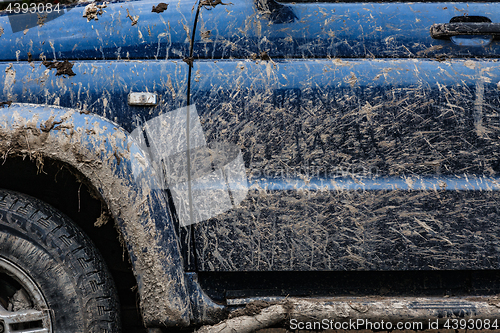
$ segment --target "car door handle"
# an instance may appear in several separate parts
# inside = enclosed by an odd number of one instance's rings
[[[430,33],[432,38],[439,39],[447,39],[454,36],[467,35],[492,35],[490,36],[500,37],[500,23],[480,22],[459,22],[455,23],[433,24],[430,29]]]

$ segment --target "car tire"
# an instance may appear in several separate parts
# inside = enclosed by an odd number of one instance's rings
[[[101,256],[90,240],[70,219],[52,207],[37,199],[20,193],[0,189],[0,331],[28,330],[38,328],[44,332],[67,333],[108,332],[120,332],[119,304],[114,284]]]

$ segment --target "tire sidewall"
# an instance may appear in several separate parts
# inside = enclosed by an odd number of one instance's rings
[[[18,266],[33,280],[40,290],[51,312],[51,319],[53,331],[57,333],[62,332],[83,332],[84,326],[84,317],[81,309],[84,308],[80,301],[81,297],[75,287],[75,281],[68,273],[63,264],[41,246],[18,235],[4,226],[0,216],[0,256],[4,258]]]
[[[120,326],[118,301],[113,281],[100,254],[83,232],[67,217],[50,206],[34,198],[15,192],[0,189],[0,256],[10,261],[22,269],[34,282],[40,290],[51,312],[53,333],[120,332]]]

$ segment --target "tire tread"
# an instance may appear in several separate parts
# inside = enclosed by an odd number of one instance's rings
[[[120,332],[118,300],[113,282],[102,257],[90,240],[69,218],[45,203],[35,198],[16,192],[0,189],[0,225],[14,229],[24,235],[53,256],[58,263],[64,265],[66,270],[73,280],[76,287],[80,290],[84,314],[87,318],[87,329],[83,332]],[[18,223],[8,223],[9,217],[3,219],[4,215],[11,216],[11,220]]]

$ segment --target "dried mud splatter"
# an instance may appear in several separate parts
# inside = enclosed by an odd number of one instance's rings
[[[139,15],[133,16],[130,14],[128,7],[126,10],[127,12],[127,16],[125,16],[131,20],[131,25],[134,26],[138,23]]]
[[[98,16],[102,15],[104,12],[103,8],[107,7],[108,2],[105,2],[101,5],[97,5],[94,3],[92,3],[86,6],[84,10],[83,17],[87,18],[87,22],[89,22],[92,20],[98,21]]]
[[[69,62],[68,60],[63,60],[65,61],[43,61],[42,64],[49,69],[56,69],[57,71],[55,75],[58,76],[62,75],[75,76],[76,72],[75,74],[72,69],[74,64]]]
[[[156,6],[153,6],[152,8],[152,12],[157,13],[161,13],[168,9],[168,4],[164,3],[160,3]]]

